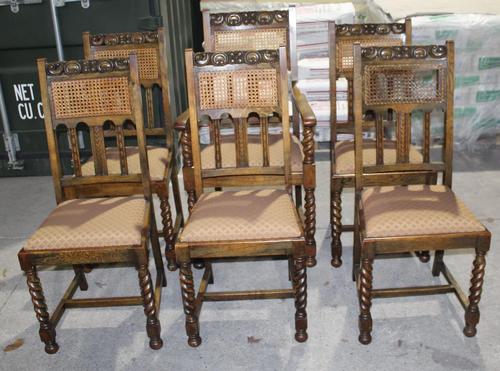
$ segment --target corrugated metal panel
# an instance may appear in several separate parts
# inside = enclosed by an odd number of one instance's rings
[[[0,142],[0,176],[41,175],[50,175],[43,120],[37,110],[40,99],[36,66],[36,58],[43,57],[55,61],[57,57],[48,0],[44,0],[41,4],[21,5],[18,14],[13,14],[8,6],[0,6],[0,78],[2,82],[12,132],[18,135],[21,151],[17,153],[19,159],[25,160],[25,169],[21,171],[7,170],[7,156],[2,139]],[[91,0],[89,9],[83,9],[78,1],[57,9],[66,59],[83,58],[81,32],[101,33],[124,32],[155,28],[162,21],[168,31],[169,79],[172,98],[172,112],[176,115],[186,108],[186,86],[185,82],[183,50],[193,45],[192,32],[193,3],[199,8],[198,0]]]

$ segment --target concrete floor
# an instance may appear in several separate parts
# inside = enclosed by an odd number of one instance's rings
[[[20,270],[16,255],[26,239],[55,205],[51,178],[0,178],[0,370],[34,369],[99,370],[115,369],[130,370],[139,369],[284,370],[381,370],[500,369],[500,276],[498,247],[500,243],[500,166],[490,155],[487,162],[492,166],[479,169],[476,162],[460,162],[454,180],[454,189],[493,233],[492,249],[488,255],[478,335],[471,339],[462,336],[463,310],[453,295],[431,296],[375,300],[372,312],[374,321],[373,342],[368,347],[358,344],[357,320],[358,308],[355,287],[350,278],[352,234],[342,236],[345,249],[344,265],[337,270],[330,266],[328,214],[328,162],[318,161],[317,217],[318,266],[308,271],[308,298],[309,340],[301,345],[293,340],[293,300],[277,300],[243,302],[205,303],[201,316],[202,345],[196,349],[187,346],[177,273],[168,272],[168,287],[164,290],[160,316],[164,346],[160,351],[152,351],[148,346],[142,307],[72,310],[66,313],[57,329],[57,340],[61,348],[56,355],[46,355],[38,336],[38,327],[23,275]],[[288,287],[286,262],[222,263],[215,266],[215,284],[211,290],[263,288],[271,281],[274,286]],[[430,275],[430,264],[422,264],[415,258],[378,260],[375,265],[374,282],[376,286],[435,283],[442,280]],[[94,270],[89,276],[90,292],[76,295],[137,294],[138,288],[135,270],[128,268]],[[47,269],[40,273],[49,306],[52,310],[73,274],[72,270]],[[459,281],[467,287],[473,257],[471,250],[449,253],[445,259]],[[344,205],[346,219],[352,219],[352,192],[345,192]],[[199,283],[200,272],[195,273]]]

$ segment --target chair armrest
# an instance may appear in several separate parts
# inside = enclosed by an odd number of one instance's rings
[[[176,118],[175,123],[175,129],[180,131],[185,130],[189,122],[189,110],[186,110],[183,112]]]
[[[301,92],[297,86],[293,86],[293,100],[296,107],[302,119],[304,127],[316,127],[316,117],[305,96]]]

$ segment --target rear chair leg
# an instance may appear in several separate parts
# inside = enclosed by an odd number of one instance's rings
[[[80,290],[84,291],[88,290],[88,283],[85,276],[84,271],[84,266],[80,265],[74,265],[73,267],[78,283]]]
[[[478,249],[476,249],[476,256],[473,265],[469,299],[469,304],[465,314],[465,327],[463,331],[465,336],[472,337],[476,335],[476,327],[480,319],[480,313],[478,305],[481,298],[482,287],[484,279],[485,267],[486,263],[485,258],[485,252]]]
[[[149,344],[152,349],[157,350],[163,346],[163,342],[160,335],[161,333],[161,328],[157,313],[153,287],[150,273],[146,265],[139,265],[137,268],[142,299],[143,299],[144,312],[147,318],[146,325],[147,333],[150,340]]]
[[[294,259],[293,266],[293,285],[295,292],[295,306],[296,310],[295,315],[295,327],[296,331],[295,336],[296,341],[300,342],[304,342],[308,339],[307,328],[307,315],[306,311],[307,301],[307,281],[306,262],[304,257],[299,257]]]
[[[372,333],[372,319],[370,310],[372,303],[372,284],[373,278],[372,274],[373,266],[373,259],[364,257],[362,259],[361,269],[359,277],[359,302],[360,306],[359,325],[359,329],[360,333],[358,338],[359,342],[365,345],[369,344],[372,340],[371,331]]]
[[[40,280],[37,274],[35,265],[25,273],[27,274],[27,282],[29,291],[37,319],[40,325],[39,333],[41,341],[45,343],[45,351],[49,354],[53,354],[57,352],[59,348],[58,344],[56,342],[56,334],[55,329],[50,321],[50,317],[48,311]]]
[[[341,200],[342,188],[342,184],[340,181],[339,184],[334,184],[333,189],[331,195],[331,204],[330,208],[331,222],[331,252],[332,256],[331,263],[332,266],[337,268],[342,265],[342,245],[341,241],[342,225],[342,209]],[[332,182],[336,182],[332,180]]]
[[[443,266],[443,262],[444,250],[436,250],[435,253],[433,265],[432,270],[432,275],[436,277],[438,277],[440,274],[442,270]]]
[[[193,276],[190,262],[181,262],[179,274],[180,276],[180,282],[184,311],[186,318],[185,326],[188,337],[188,344],[192,347],[198,347],[201,343],[201,338],[199,334],[199,322],[196,313],[195,296]]]

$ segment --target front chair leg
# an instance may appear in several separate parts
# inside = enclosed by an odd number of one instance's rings
[[[180,276],[180,282],[184,311],[186,318],[186,332],[188,336],[188,344],[192,347],[198,347],[201,343],[201,338],[199,334],[199,322],[196,314],[195,297],[193,275],[190,262],[181,262],[179,274]]]
[[[307,257],[306,262],[307,267],[313,267],[317,264],[316,257],[316,243],[315,239],[316,223],[316,208],[315,199],[314,188],[305,188],[305,205],[304,209],[305,223],[306,253]]]
[[[296,310],[295,315],[295,327],[296,331],[295,336],[296,341],[300,342],[304,342],[308,339],[307,328],[307,315],[306,311],[307,301],[307,284],[306,261],[305,257],[299,257],[294,259],[293,266],[293,285],[295,292],[294,299],[295,297],[295,306]]]
[[[154,296],[154,292],[150,273],[146,265],[138,265],[138,273],[141,295],[143,300],[144,312],[147,318],[146,327],[148,336],[150,339],[149,343],[151,348],[156,350],[161,348],[163,344],[160,334],[161,334],[161,328],[156,307]]]
[[[485,252],[478,249],[476,249],[476,256],[473,265],[469,299],[469,305],[466,310],[465,317],[465,327],[463,331],[466,337],[472,337],[476,335],[476,327],[480,319],[479,302],[481,298],[482,287],[484,279],[485,267],[486,263],[485,258]]]
[[[341,241],[342,225],[342,208],[341,201],[342,187],[342,183],[338,184],[334,184],[333,187],[334,188],[331,194],[331,204],[330,208],[331,220],[331,252],[332,256],[331,263],[332,266],[337,268],[342,265],[342,245]]]
[[[53,354],[57,352],[59,348],[58,344],[56,342],[56,332],[51,322],[41,284],[40,280],[37,274],[36,267],[33,266],[26,272],[27,276],[27,282],[29,291],[37,319],[40,325],[39,333],[41,341],[45,343],[45,351],[49,354]]]
[[[369,344],[372,339],[371,333],[372,331],[372,319],[371,315],[372,293],[371,294],[373,277],[372,273],[373,267],[373,259],[364,257],[362,258],[361,269],[359,275],[359,302],[360,306],[359,325],[359,329],[360,333],[358,338],[359,342],[365,345]]]

